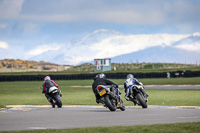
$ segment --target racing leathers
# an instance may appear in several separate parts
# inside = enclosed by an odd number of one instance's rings
[[[131,97],[132,91],[132,86],[134,85],[138,85],[138,87],[141,87],[142,92],[147,98],[148,96],[145,91],[142,83],[137,80],[138,79],[133,78],[129,78],[125,80],[127,81],[124,82],[124,86],[125,98],[127,101],[132,100],[133,100],[132,95]]]
[[[96,77],[95,76],[94,81],[92,85],[92,88],[96,98],[96,102],[99,103],[100,101],[100,96],[97,90],[97,86],[100,85],[114,85],[117,89],[118,85],[109,80],[105,78],[102,78]]]
[[[59,86],[52,80],[45,80],[42,85],[43,87],[42,93],[45,93],[45,95],[47,99],[52,105],[54,108],[55,106],[55,105],[52,100],[52,99],[49,94],[49,88],[54,87],[52,86],[56,86],[58,89]]]

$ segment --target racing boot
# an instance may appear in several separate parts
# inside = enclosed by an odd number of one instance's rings
[[[55,103],[51,103],[53,109],[54,107],[55,109]]]
[[[97,92],[95,95],[96,99],[96,103],[99,104],[101,102],[100,97],[100,96]]]
[[[99,104],[101,100],[100,99],[96,99],[96,103]]]
[[[49,101],[51,104],[53,109],[54,107],[55,109],[55,104],[51,98]]]
[[[136,98],[132,97],[131,99],[130,97],[130,102],[131,100],[134,104],[135,107],[137,103],[137,102]]]
[[[61,90],[58,90],[59,92],[60,97],[62,97],[62,95]]]
[[[121,100],[121,96],[119,95],[118,94],[117,103],[117,108],[119,108],[123,106],[123,104]]]
[[[144,96],[147,98],[149,95],[145,93]]]
[[[122,107],[122,103],[120,102],[117,103],[117,108]]]
[[[145,91],[144,89],[141,89],[144,96],[145,97],[147,98],[149,96]]]

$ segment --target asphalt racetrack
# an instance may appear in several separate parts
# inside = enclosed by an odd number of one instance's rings
[[[86,105],[79,106],[75,105],[64,105],[63,108],[53,108],[49,105],[11,105],[4,109],[0,109],[0,131],[16,131],[25,130],[48,129],[60,129],[73,128],[96,127],[119,126],[147,125],[156,124],[174,123],[187,122],[200,122],[200,106],[189,107],[183,106],[150,106],[146,109],[142,109],[142,107],[138,106],[127,106],[125,111],[118,110],[115,112],[111,112],[106,108],[99,105],[88,106]],[[200,85],[160,85],[162,86],[154,85],[145,86],[146,89],[200,89]]]
[[[179,106],[181,107],[175,106],[150,106],[146,109],[143,109],[139,106],[127,106],[125,111],[118,110],[114,112],[111,112],[106,108],[99,105],[95,106],[84,106],[68,105],[64,105],[63,108],[52,108],[48,105],[36,106],[32,105],[26,106],[14,105],[16,106],[8,106],[7,109],[0,109],[0,131],[14,131],[25,130],[48,129],[60,129],[73,128],[96,127],[119,126],[147,125],[154,124],[174,123],[187,122],[200,122],[200,107],[189,107]]]

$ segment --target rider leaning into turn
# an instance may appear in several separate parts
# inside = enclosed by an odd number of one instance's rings
[[[124,86],[125,98],[127,101],[131,100],[135,100],[131,97],[132,91],[132,86],[134,85],[138,85],[143,89],[141,89],[143,94],[144,94],[145,97],[148,97],[148,93],[147,95],[144,89],[143,84],[140,82],[135,78],[134,77],[132,74],[128,74],[127,77],[126,81],[124,82]]]
[[[96,76],[94,79],[94,81],[92,85],[92,88],[96,98],[96,102],[99,103],[100,103],[100,96],[97,90],[97,86],[100,85],[111,85],[117,88],[118,88],[118,85],[111,81],[107,79],[105,74],[102,73],[97,75]]]
[[[52,99],[49,95],[48,91],[50,87],[56,86],[58,89],[59,86],[52,80],[51,79],[49,76],[46,76],[44,79],[44,81],[42,85],[43,87],[42,93],[45,93],[45,95],[48,101],[51,103],[52,107],[55,107],[55,105]]]

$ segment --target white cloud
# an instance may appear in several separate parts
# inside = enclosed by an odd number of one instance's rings
[[[60,45],[56,44],[43,44],[45,45],[40,45],[38,46],[34,49],[33,49],[26,54],[33,56],[39,55],[45,52],[50,51],[55,51],[60,49],[62,47]]]
[[[62,61],[61,63],[67,64],[76,65],[82,62],[87,62],[91,61],[96,58],[109,58],[124,54],[135,52],[148,48],[155,46],[169,46],[183,49],[187,50],[198,51],[200,52],[200,45],[198,41],[184,41],[193,36],[199,36],[200,33],[188,34],[132,34],[128,35],[117,32],[113,30],[109,30],[101,29],[94,32],[84,37],[79,41],[75,43],[54,43],[38,45],[33,49],[25,53],[17,51],[18,57],[22,57],[27,59],[31,58],[41,60],[45,60],[48,56],[48,61],[55,62],[56,58],[60,58]],[[5,42],[0,42],[0,48],[4,48],[4,49],[8,48],[8,44]],[[22,49],[17,46],[17,48]]]
[[[0,3],[0,19],[11,19],[15,18],[24,20],[39,21],[44,21],[44,22],[48,21],[61,22],[84,21],[107,22],[122,24],[161,24],[166,22],[170,22],[172,23],[176,22],[181,23],[179,22],[189,21],[193,22],[193,20],[200,21],[198,13],[196,13],[200,11],[199,7],[199,3],[195,4],[191,1],[184,1],[186,0],[178,1],[158,1],[160,0],[146,1],[142,0],[138,1],[123,1],[117,0],[113,3],[106,0],[98,1],[87,0],[81,1],[76,1],[60,0],[59,2],[51,1],[45,2],[35,1],[13,0],[2,0]]]
[[[0,48],[4,49],[8,49],[9,45],[5,42],[0,41]]]
[[[102,41],[95,44],[91,45],[91,49],[95,51],[97,51],[97,53],[96,57],[99,58],[112,57],[123,54],[134,52],[145,49],[149,47],[167,45],[171,45],[172,43],[177,41],[188,35],[175,35],[161,34],[147,35],[143,34],[145,35],[127,35],[113,36],[113,37],[102,40]]]
[[[189,51],[200,52],[200,32],[196,32],[196,33],[191,34],[191,38],[187,38],[181,41],[177,44],[174,46],[177,48],[183,49]],[[195,39],[192,39],[193,38]]]
[[[191,51],[195,51],[200,52],[200,41],[199,43],[189,44],[184,44],[176,46],[174,47],[178,48]]]
[[[84,38],[83,37],[84,41],[81,40],[80,42],[84,42],[84,44],[81,44],[73,46],[66,52],[66,61],[70,63],[71,64],[76,64],[74,63],[75,61],[77,65],[81,62],[84,62],[93,60],[95,58],[107,58],[114,57],[120,55],[138,51],[141,50],[151,47],[156,46],[171,46],[173,43],[182,39],[189,36],[189,34],[179,34],[181,35],[175,34],[149,34],[129,35],[122,35],[124,34],[119,35],[118,33],[115,35],[110,36],[105,33],[105,34],[104,38],[98,39],[98,31],[101,32],[100,36],[100,38],[103,30],[99,30],[94,32],[93,33],[96,38],[92,38],[95,40],[93,41],[92,42],[90,37],[93,35],[87,36],[89,38]],[[107,29],[103,31],[107,32]]]
[[[19,17],[23,2],[25,1],[23,0],[1,0],[0,3],[0,19],[17,19],[15,18]]]

